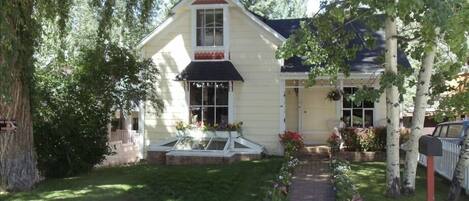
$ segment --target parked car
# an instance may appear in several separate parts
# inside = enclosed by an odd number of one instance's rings
[[[459,144],[463,142],[465,136],[469,131],[469,120],[465,120],[461,121],[458,121],[446,122],[438,124],[434,131],[432,135],[441,139],[442,140],[444,140]]]

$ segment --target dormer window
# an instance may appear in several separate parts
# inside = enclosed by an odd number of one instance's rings
[[[196,36],[197,46],[224,46],[224,28],[223,9],[197,9],[196,30]]]

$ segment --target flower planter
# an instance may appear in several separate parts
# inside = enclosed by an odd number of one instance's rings
[[[365,152],[345,151],[340,151],[338,154],[338,158],[352,162],[366,162],[381,161],[385,161],[386,159],[386,153],[384,152]]]
[[[181,131],[183,130],[178,130],[176,135],[178,136],[176,137],[189,137],[201,139],[204,138],[218,137],[223,138],[236,137],[240,136],[238,131],[203,131],[199,129],[188,129],[188,130]]]

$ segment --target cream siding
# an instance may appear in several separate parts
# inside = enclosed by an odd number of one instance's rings
[[[247,138],[265,146],[269,154],[281,154],[281,149],[278,141],[280,109],[279,78],[280,64],[275,57],[275,51],[280,41],[274,37],[242,13],[241,9],[234,7],[230,7],[230,60],[235,66],[246,82],[234,82],[234,122],[243,121],[243,134]],[[191,11],[182,9],[175,17],[175,21],[165,28],[162,32],[143,47],[144,57],[151,57],[162,73],[158,85],[158,91],[165,105],[164,112],[158,116],[151,110],[146,109],[145,120],[145,132],[148,145],[170,137],[176,134],[175,123],[180,120],[188,122],[189,113],[188,108],[187,93],[183,82],[174,81],[175,76],[182,71],[191,60],[192,49],[191,28]]]

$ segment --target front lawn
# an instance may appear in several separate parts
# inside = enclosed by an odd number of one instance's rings
[[[152,200],[161,201],[258,201],[264,198],[267,190],[271,189],[273,179],[278,172],[282,162],[282,158],[270,158],[257,161],[247,162],[242,162],[230,165],[190,166],[165,166],[139,165],[128,167],[120,167],[99,169],[87,174],[76,177],[63,179],[51,179],[40,183],[36,189],[30,192],[4,195],[0,194],[0,200],[97,200],[130,201]]]
[[[352,181],[357,185],[360,195],[367,201],[421,201],[426,200],[426,180],[425,169],[419,166],[416,184],[416,192],[415,196],[409,197],[403,197],[399,199],[389,199],[384,196],[385,188],[385,162],[368,162],[366,163],[352,163],[351,166],[352,169],[351,174]],[[450,183],[445,179],[439,176],[435,176],[435,200],[446,200],[449,190]],[[469,200],[469,197],[463,196],[460,200]]]

